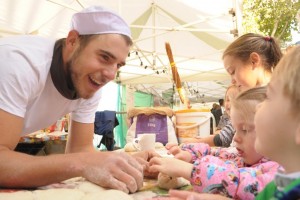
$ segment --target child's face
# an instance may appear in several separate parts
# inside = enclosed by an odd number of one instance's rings
[[[297,130],[297,124],[295,119],[289,114],[291,109],[289,99],[283,95],[283,88],[282,84],[280,80],[273,80],[268,84],[267,93],[267,99],[263,102],[257,106],[257,110],[255,115],[255,119],[256,135],[255,147],[258,152],[271,159],[278,162],[282,163],[286,162],[287,157],[289,150],[290,152],[291,147],[295,145],[295,130]]]
[[[229,88],[227,92],[225,97],[225,101],[224,105],[226,113],[229,115],[230,115],[230,106],[231,108],[230,102],[230,98],[234,98],[235,97],[236,89],[235,87],[230,87],[232,88]]]
[[[245,122],[245,121],[242,116],[240,111],[232,107],[231,110],[231,119],[234,129],[235,127],[236,132],[233,139],[234,140],[236,144],[236,148],[238,151],[241,157],[243,157],[246,164],[252,165],[258,162],[262,157],[262,155],[256,152],[254,146],[256,136],[254,123]]]
[[[231,75],[232,83],[238,87],[240,91],[243,91],[250,88],[257,86],[258,79],[257,76],[257,68],[253,68],[253,66],[250,61],[245,63],[235,57],[231,56],[225,56],[223,60],[224,66],[228,73]]]

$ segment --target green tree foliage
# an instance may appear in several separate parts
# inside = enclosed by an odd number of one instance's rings
[[[275,37],[279,39],[283,42],[287,42],[292,40],[291,30],[298,30],[298,25],[297,16],[299,16],[299,12],[300,4],[299,0],[243,0],[243,26],[244,32],[254,32]]]

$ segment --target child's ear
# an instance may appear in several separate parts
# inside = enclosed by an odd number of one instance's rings
[[[255,52],[252,52],[250,55],[250,60],[252,64],[252,67],[253,69],[260,65],[261,59],[259,54]]]

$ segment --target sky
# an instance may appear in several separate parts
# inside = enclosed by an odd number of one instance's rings
[[[300,33],[296,31],[295,30],[292,34],[293,40],[292,38],[292,42],[293,44],[299,41],[300,41]]]

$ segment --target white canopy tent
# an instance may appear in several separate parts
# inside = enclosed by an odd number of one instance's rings
[[[238,0],[0,0],[0,37],[22,34],[33,34],[55,38],[66,37],[69,30],[70,20],[73,13],[91,5],[101,5],[114,10],[122,16],[130,25],[134,42],[130,55],[127,60],[126,66],[122,67],[116,79],[121,83],[142,91],[162,97],[162,91],[172,91],[173,84],[170,67],[165,48],[165,41],[170,43],[181,80],[185,83],[186,91],[194,101],[213,101],[224,96],[225,89],[230,82],[230,78],[224,69],[221,58],[222,52],[230,42],[234,40],[234,34],[238,28],[237,17],[239,6],[234,3]]]

